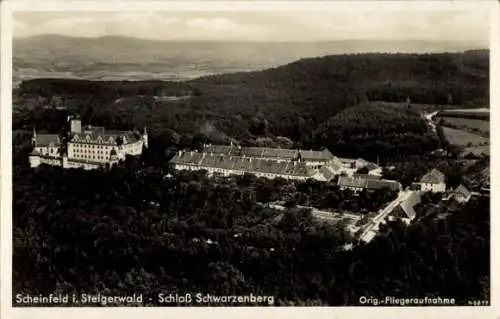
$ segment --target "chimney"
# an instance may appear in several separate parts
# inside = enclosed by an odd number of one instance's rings
[[[180,151],[179,149],[178,154],[179,157],[182,156],[183,153],[181,149]]]

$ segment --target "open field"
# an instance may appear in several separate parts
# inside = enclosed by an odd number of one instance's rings
[[[484,137],[461,130],[447,127],[443,127],[443,131],[446,138],[450,144],[457,146],[467,147],[480,146],[485,146],[482,144],[489,143],[489,139]]]
[[[454,128],[463,129],[469,131],[476,131],[479,133],[489,134],[490,130],[490,125],[489,121],[477,119],[470,119],[455,117],[436,117],[439,122],[442,118],[445,126],[450,126]],[[473,133],[475,132],[470,132]]]
[[[453,109],[453,112],[460,112],[480,113],[489,113],[490,111],[490,109],[488,108],[466,108],[464,109]],[[451,110],[449,111],[444,111],[447,112],[451,112]]]
[[[444,110],[453,110],[454,106],[448,105],[426,104],[410,103],[409,109],[406,102],[400,102],[378,101],[374,101],[369,103],[376,105],[389,109],[396,110],[408,109],[415,112],[421,112],[430,113],[435,111]]]
[[[445,117],[453,117],[464,118],[477,119],[489,121],[490,112],[488,108],[476,108],[474,109],[462,109],[444,110],[439,112],[438,116]]]

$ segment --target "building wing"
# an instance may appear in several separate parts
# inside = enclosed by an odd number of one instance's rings
[[[345,176],[340,176],[338,182],[338,186],[352,188],[365,188],[367,183],[367,180],[365,179],[357,179]]]
[[[421,178],[421,182],[423,183],[434,184],[438,184],[445,183],[445,176],[443,173],[436,169],[432,169],[431,171],[426,174]]]
[[[39,146],[59,146],[61,145],[61,141],[59,135],[55,134],[37,134],[36,137],[36,145]]]

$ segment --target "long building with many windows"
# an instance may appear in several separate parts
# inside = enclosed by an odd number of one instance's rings
[[[330,180],[342,171],[343,166],[339,159],[331,154],[328,150],[317,151],[255,147],[243,147],[232,145],[205,145],[201,152],[193,151],[179,151],[170,162],[176,170],[205,170],[211,175],[241,175],[248,173],[260,177],[304,180],[310,178],[323,181]]]
[[[138,132],[128,131],[108,131],[103,127],[88,126],[82,127],[80,118],[72,118],[70,121],[71,129],[67,139],[63,140],[58,134],[37,134],[34,129],[32,140],[33,150],[29,155],[30,167],[36,167],[42,164],[61,166],[64,168],[74,168],[95,169],[101,167],[109,167],[125,159],[127,155],[137,156],[142,154],[143,148],[148,148],[148,137],[146,127],[142,134]]]

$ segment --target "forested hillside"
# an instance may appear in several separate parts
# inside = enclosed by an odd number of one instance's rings
[[[14,129],[31,130],[33,123],[37,128],[57,131],[63,126],[67,113],[80,112],[85,121],[115,127],[142,127],[147,124],[152,130],[152,137],[162,154],[171,146],[195,146],[204,141],[227,142],[233,138],[245,144],[259,144],[264,140],[269,144],[279,144],[280,136],[289,139],[298,146],[306,148],[330,147],[337,148],[344,154],[353,154],[372,142],[369,136],[377,136],[380,144],[398,141],[405,145],[413,144],[414,148],[403,146],[405,152],[419,153],[435,146],[427,137],[419,137],[425,130],[416,115],[387,112],[380,105],[366,109],[358,108],[341,113],[345,109],[371,101],[406,102],[408,96],[412,103],[469,105],[488,105],[489,84],[488,75],[488,51],[452,54],[363,54],[343,55],[301,60],[281,67],[258,72],[227,74],[205,77],[183,83],[153,81],[137,82],[91,82],[87,81],[43,79],[24,82],[15,95]],[[398,157],[397,144],[393,147],[380,145],[380,156]],[[356,123],[356,134],[348,139],[338,139],[350,131],[344,128],[347,123]],[[354,145],[361,136],[365,136],[360,145]],[[165,99],[173,96],[182,96],[182,99]],[[385,135],[390,129],[393,135]]]
[[[419,115],[420,109],[415,103],[469,106],[474,105],[488,106],[488,52],[470,52],[462,54],[408,55],[359,54],[308,59],[266,71],[212,76],[181,83],[153,81],[143,82],[100,82],[50,79],[27,81],[14,94],[13,243],[13,293],[100,293],[107,294],[143,293],[153,296],[159,291],[274,295],[278,305],[359,305],[359,296],[435,297],[456,298],[459,304],[466,304],[470,299],[489,301],[489,203],[487,199],[478,199],[456,209],[445,219],[434,218],[441,213],[448,213],[446,205],[438,208],[425,201],[419,208],[419,222],[407,227],[398,223],[389,223],[383,227],[381,235],[368,244],[343,251],[353,238],[339,226],[335,227],[315,222],[310,211],[290,208],[280,212],[267,208],[262,203],[278,200],[363,214],[380,208],[394,193],[363,193],[355,197],[331,183],[257,179],[251,176],[211,179],[200,172],[174,173],[166,166],[171,155],[180,147],[195,148],[206,142],[228,143],[231,138],[245,144],[310,148],[328,147],[335,155],[396,162],[394,170],[384,170],[385,177],[398,179],[406,186],[434,166],[445,172],[449,185],[471,184],[476,175],[483,172],[490,162],[483,158],[476,168],[445,158],[429,158],[426,153],[440,147],[439,142]],[[150,141],[148,150],[139,158],[131,159],[108,171],[65,170],[57,167],[28,168],[27,159],[31,130],[58,132],[66,125],[67,114],[80,113],[86,123],[114,128],[149,128]]]
[[[425,218],[408,228],[398,223],[390,223],[383,228],[382,235],[368,245],[359,246],[350,251],[342,251],[343,246],[353,238],[340,227],[315,222],[309,211],[293,209],[279,212],[258,205],[257,201],[275,200],[287,196],[313,199],[324,196],[331,203],[343,198],[336,186],[311,181],[290,183],[282,179],[268,180],[246,176],[223,180],[209,179],[200,172],[175,174],[172,178],[164,179],[165,170],[157,169],[133,169],[126,164],[107,172],[75,170],[46,167],[35,171],[18,167],[14,171],[13,287],[14,293],[98,293],[113,295],[144,293],[146,304],[155,304],[157,292],[183,293],[189,291],[217,294],[249,294],[273,295],[277,305],[359,305],[359,296],[411,298],[424,297],[456,298],[457,304],[466,305],[469,300],[489,301],[489,205],[487,200],[473,201],[446,219]],[[431,212],[431,206],[421,210]]]

